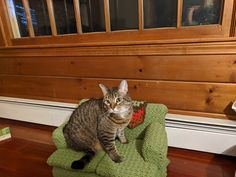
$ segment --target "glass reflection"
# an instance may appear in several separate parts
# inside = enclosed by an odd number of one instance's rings
[[[134,29],[138,29],[138,0],[110,0],[109,3],[110,14],[111,26],[111,30],[119,30]]]
[[[171,27],[175,27],[177,22],[177,0],[145,0],[143,1],[144,9],[144,28],[152,28]]]
[[[62,34],[77,33],[76,23],[74,11],[73,0],[53,0],[54,13],[56,24],[57,32],[58,34]]]
[[[39,0],[37,1],[29,1],[30,10],[32,22],[34,30],[34,32],[36,36],[47,35],[51,35],[51,31],[50,24],[49,20],[47,7],[46,2],[45,0]]]
[[[221,10],[223,2],[221,1],[223,0],[184,0],[183,3],[183,10],[182,19],[183,17],[182,24],[184,26],[191,26],[200,25],[219,24],[220,22]]]
[[[81,16],[82,30],[84,33],[89,32],[96,32],[105,31],[105,27],[104,6],[104,1],[102,0],[81,0],[79,1],[80,5],[80,12]]]

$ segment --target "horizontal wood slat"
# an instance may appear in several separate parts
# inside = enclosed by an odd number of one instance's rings
[[[13,56],[107,56],[130,55],[167,55],[171,56],[182,55],[210,55],[215,54],[213,55],[226,54],[236,54],[236,41],[228,41],[226,42],[220,42],[188,43],[167,43],[151,44],[143,44],[141,45],[137,44],[129,45],[116,45],[109,43],[99,46],[93,45],[95,46],[89,46],[93,44],[88,44],[84,46],[66,46],[66,45],[58,47],[52,46],[54,45],[35,47],[32,46],[28,47],[24,46],[17,48],[13,47],[5,48],[0,48],[0,57]],[[35,38],[30,38],[33,40]]]
[[[217,113],[236,116],[236,114],[228,108],[234,99],[236,101],[236,84],[205,83],[184,82],[158,81],[129,80],[129,89],[133,99],[142,100],[146,100],[152,102],[157,102],[165,104],[171,109],[206,112],[211,113]],[[56,77],[31,77],[9,76],[0,75],[0,91],[1,95],[28,98],[33,98],[51,100],[75,102],[83,98],[100,97],[101,93],[97,84],[102,83],[108,86],[116,86],[121,81],[112,79],[103,79],[89,78],[91,79]]]
[[[197,56],[121,56],[105,57],[107,56],[99,57],[13,57],[15,58],[6,57],[0,59],[0,74],[21,75],[54,76],[66,76],[111,78],[124,78],[158,80],[194,81],[215,82],[227,82],[236,83],[236,55],[217,55],[201,56],[195,55]]]

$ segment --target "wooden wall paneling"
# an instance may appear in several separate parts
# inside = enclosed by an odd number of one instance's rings
[[[184,56],[117,56],[79,57],[2,57],[0,60],[0,74],[17,75],[46,76],[76,77],[105,78],[126,78],[150,80],[188,81],[217,82],[236,83],[236,55],[192,55],[188,56]]]
[[[157,102],[165,104],[171,109],[215,113],[236,115],[236,113],[232,113],[231,111],[227,112],[227,106],[234,100],[236,100],[236,84],[216,83],[192,82],[161,81],[139,80],[128,80],[130,93],[133,99],[150,101],[151,102]],[[0,80],[0,89],[1,95],[28,98],[33,98],[51,100],[75,102],[83,98],[99,97],[101,96],[101,92],[98,86],[100,82],[110,87],[118,85],[120,80],[96,78],[91,78],[61,77],[49,77],[11,76],[1,75]]]

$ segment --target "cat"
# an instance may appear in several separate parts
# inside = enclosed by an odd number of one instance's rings
[[[87,154],[80,159],[72,162],[71,167],[73,169],[83,169],[91,160],[99,150],[103,149],[109,156],[113,161],[118,163],[122,162],[122,158],[119,154],[115,145],[115,139],[118,138],[120,142],[124,144],[129,142],[125,136],[124,132],[124,128],[128,125],[130,121],[132,116],[133,110],[132,100],[128,93],[128,84],[126,80],[122,80],[118,88],[114,88],[110,89],[102,84],[98,84],[104,96],[103,99],[91,99],[79,105],[77,109],[73,112],[68,122],[65,126],[63,130],[64,135],[67,145],[71,148],[77,151],[83,151]]]

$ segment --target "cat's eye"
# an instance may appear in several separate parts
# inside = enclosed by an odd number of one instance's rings
[[[104,102],[106,105],[110,105],[110,101],[109,100],[105,100]]]
[[[119,97],[116,99],[116,103],[120,103],[122,100],[123,99]]]

